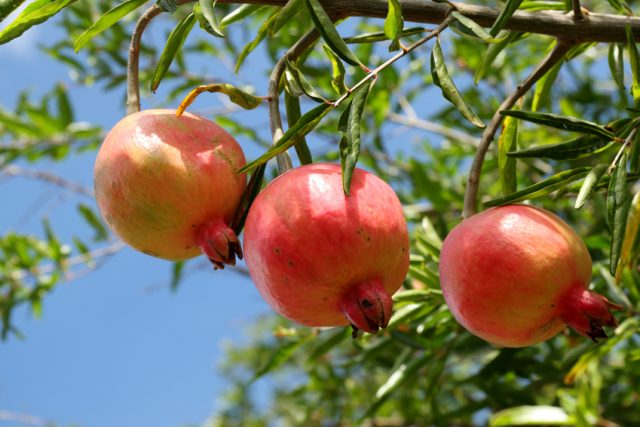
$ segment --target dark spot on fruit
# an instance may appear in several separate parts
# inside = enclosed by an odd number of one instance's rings
[[[555,304],[551,304],[550,307],[553,308],[555,307]]]
[[[117,188],[117,185],[115,181],[113,181],[112,184],[112,188],[115,189]]]
[[[276,254],[280,254],[280,249],[279,248],[275,248],[274,250]]]
[[[367,241],[371,241],[371,237],[369,236],[367,236]]]
[[[288,260],[288,265],[291,266],[295,265],[294,264],[291,260],[289,262]]]
[[[159,255],[158,253],[151,250],[143,250],[142,252],[148,255],[156,257],[159,257]]]
[[[191,225],[192,228],[196,228],[196,225],[194,224]]]
[[[405,248],[403,246],[402,248],[402,252],[405,252]]]
[[[372,302],[367,299],[363,299],[361,302],[361,305],[365,308],[369,308],[373,306]]]

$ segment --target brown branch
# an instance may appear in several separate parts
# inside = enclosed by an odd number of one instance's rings
[[[496,111],[491,120],[485,129],[480,140],[469,174],[467,188],[465,192],[464,202],[463,219],[467,218],[475,213],[477,209],[477,198],[480,174],[486,153],[503,119],[501,111],[509,109],[523,96],[527,93],[530,88],[556,64],[563,59],[565,55],[568,51],[575,43],[563,39],[559,39],[553,49],[549,54],[516,89],[513,93],[506,98]]]
[[[505,29],[552,36],[559,38],[573,38],[588,42],[626,42],[625,26],[630,25],[636,38],[640,42],[640,18],[618,15],[589,13],[589,19],[577,20],[570,14],[560,11],[538,11],[532,12],[516,11],[506,25]],[[445,19],[448,9],[453,5],[459,13],[473,20],[481,26],[491,27],[501,9],[455,2],[449,3],[439,3],[429,0],[400,0],[404,21],[409,22],[439,24]],[[336,17],[360,16],[364,17],[385,18],[388,10],[388,0],[320,0],[329,15]],[[219,0],[218,3],[243,3],[284,6],[288,0]]]
[[[0,169],[0,173],[10,176],[17,177],[17,176],[44,181],[75,193],[92,198],[94,197],[93,191],[89,188],[75,182],[63,178],[55,174],[49,172],[26,169],[15,165],[9,165]]]
[[[580,0],[572,0],[573,18],[578,21],[584,20],[584,16],[581,5]]]
[[[273,143],[276,143],[283,135],[283,131],[282,120],[280,110],[279,88],[281,79],[286,67],[286,60],[294,60],[302,54],[307,49],[317,41],[320,35],[318,31],[314,29],[307,33],[294,44],[275,64],[270,76],[269,81],[268,95],[269,99],[269,117]],[[291,160],[287,153],[283,152],[276,156],[278,165],[279,173],[282,173],[292,168]]]
[[[391,112],[387,117],[392,121],[401,125],[438,134],[450,139],[459,141],[470,146],[477,147],[478,143],[477,139],[463,132],[432,122],[415,117]]]

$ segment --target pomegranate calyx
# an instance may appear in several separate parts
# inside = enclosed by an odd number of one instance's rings
[[[215,269],[224,269],[225,264],[235,266],[236,256],[240,259],[244,258],[239,240],[234,232],[225,224],[219,220],[215,220],[208,223],[198,229],[196,233],[195,240],[203,253],[209,258]]]
[[[342,297],[340,303],[340,308],[343,313],[353,328],[353,337],[355,338],[359,330],[370,333],[376,333],[387,326],[392,312],[392,300],[379,280],[367,281],[351,287]]]
[[[562,316],[563,320],[573,329],[580,334],[591,338],[595,343],[599,339],[608,337],[602,327],[613,327],[617,326],[617,322],[610,310],[621,310],[623,306],[611,302],[603,296],[585,289],[578,289],[572,295],[567,298],[564,310]]]

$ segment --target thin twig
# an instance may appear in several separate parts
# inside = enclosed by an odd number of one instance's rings
[[[511,108],[523,96],[528,92],[530,88],[554,66],[563,59],[565,55],[576,42],[562,39],[558,40],[552,51],[547,56],[516,89],[515,91],[506,98],[494,114],[491,120],[485,129],[480,140],[469,174],[468,182],[464,199],[463,219],[467,218],[476,213],[479,181],[480,174],[486,153],[503,119],[501,112]]]
[[[578,21],[584,20],[584,16],[581,5],[580,0],[572,0],[573,14],[574,19]]]
[[[10,176],[17,177],[17,176],[44,181],[62,188],[71,192],[79,194],[91,198],[95,197],[93,191],[89,188],[75,182],[68,180],[50,172],[26,169],[16,165],[8,165],[0,169],[0,173]]]
[[[620,161],[624,152],[630,147],[638,131],[638,127],[635,127],[624,141],[607,170],[607,174],[612,174],[615,169]]]
[[[345,93],[331,104],[335,107],[339,106],[342,102],[348,98],[351,94],[370,80],[376,78],[379,72],[380,72],[394,63],[398,60],[433,38],[439,35],[442,31],[448,27],[451,17],[447,13],[447,17],[435,28],[429,32],[430,33],[412,44],[401,50],[396,54],[377,67],[369,72],[365,77],[358,82]],[[456,9],[450,6],[449,13]]]
[[[280,110],[279,88],[281,79],[286,67],[286,59],[293,61],[318,40],[320,34],[315,28],[307,33],[292,46],[275,64],[270,76],[269,81],[268,95],[269,99],[269,117],[273,143],[276,143],[283,135],[283,128]],[[278,168],[280,174],[292,168],[291,158],[284,152],[277,155]]]

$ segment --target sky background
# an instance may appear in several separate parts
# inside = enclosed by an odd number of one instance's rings
[[[176,293],[169,292],[170,263],[126,249],[105,263],[99,270],[68,283],[61,283],[45,298],[42,318],[36,319],[26,308],[15,311],[14,321],[24,335],[24,341],[13,337],[0,344],[0,427],[12,427],[26,425],[5,420],[10,413],[27,414],[60,426],[78,425],[84,427],[167,427],[201,423],[214,411],[225,386],[217,369],[225,344],[245,341],[247,327],[270,310],[247,277],[232,271],[201,271],[186,278]],[[104,92],[100,87],[81,87],[72,82],[66,69],[37,50],[38,44],[61,35],[52,20],[30,30],[18,39],[0,47],[0,107],[12,110],[20,91],[27,88],[36,100],[60,81],[67,85],[77,120],[100,124],[108,129],[124,115],[123,91]],[[0,234],[12,231],[42,235],[42,218],[47,217],[64,242],[76,234],[91,236],[91,232],[75,211],[77,202],[95,204],[91,201],[45,183],[18,177],[0,179]],[[53,172],[91,188],[95,152],[72,156],[62,163],[42,161],[32,164],[19,163],[22,167]],[[245,65],[241,79],[265,81],[259,54]],[[256,157],[257,149],[238,137],[248,158]],[[211,94],[200,106],[219,106],[220,102]],[[152,106],[155,99],[145,99],[142,108]],[[260,119],[266,121],[266,111],[260,111]]]

